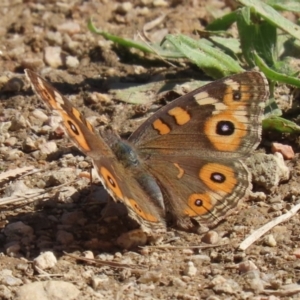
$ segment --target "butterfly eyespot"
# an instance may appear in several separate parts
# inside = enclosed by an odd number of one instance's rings
[[[216,129],[216,133],[219,135],[223,135],[228,136],[233,134],[235,130],[235,128],[234,124],[230,121],[219,121],[217,124]]]
[[[138,203],[134,203],[134,205],[135,209],[139,211],[141,214],[142,212],[141,208],[136,204]]]
[[[237,181],[236,173],[233,168],[222,164],[214,163],[206,163],[199,171],[199,179],[211,190],[215,192],[231,194],[235,187],[236,187]]]
[[[143,219],[147,221],[154,222],[158,222],[159,220],[153,215],[142,210],[140,206],[139,206],[135,200],[131,199],[127,199],[128,202],[127,203],[131,208],[133,210]]]
[[[109,176],[108,175],[107,179],[112,186],[115,187],[116,187],[116,184],[114,180]]]
[[[234,101],[238,101],[241,100],[242,96],[240,91],[238,90],[236,91],[234,91],[233,94],[233,99]]]
[[[208,193],[204,193],[202,194],[191,194],[188,199],[188,206],[185,210],[184,213],[189,216],[193,217],[206,214],[211,211],[214,205],[210,195]]]
[[[203,201],[200,199],[196,199],[194,202],[194,203],[197,207],[201,207],[203,205]]]
[[[211,173],[210,179],[215,182],[218,183],[224,183],[226,179],[226,176],[223,174],[218,172],[215,172]]]
[[[124,197],[122,192],[117,182],[114,177],[109,170],[104,167],[101,167],[99,170],[99,174],[103,179],[105,183],[106,188],[114,194],[116,198],[123,200]]]
[[[69,126],[73,132],[74,134],[79,135],[79,131],[78,131],[76,126],[69,120],[67,121],[69,125]]]

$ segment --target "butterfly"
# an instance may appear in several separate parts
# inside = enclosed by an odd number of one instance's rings
[[[261,72],[249,71],[224,78],[203,86],[176,99],[160,109],[148,118],[126,141],[116,137],[105,137],[98,135],[93,127],[74,106],[49,83],[36,73],[27,69],[25,73],[34,91],[49,108],[60,115],[66,133],[79,150],[91,158],[100,180],[114,201],[123,203],[127,207],[129,216],[139,223],[141,230],[147,234],[166,232],[166,213],[170,214],[178,224],[185,224],[185,220],[192,219],[199,223],[210,227],[214,226],[236,208],[238,202],[247,197],[251,183],[249,172],[243,162],[253,151],[260,141],[262,114],[269,95],[268,81]]]

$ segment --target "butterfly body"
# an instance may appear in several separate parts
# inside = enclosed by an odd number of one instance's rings
[[[250,175],[242,160],[252,152],[260,141],[262,112],[268,95],[268,83],[263,74],[258,72],[247,72],[216,81],[180,97],[156,112],[141,125],[126,141],[113,137],[102,138],[96,133],[91,125],[70,102],[41,77],[30,70],[26,70],[26,74],[38,96],[46,103],[49,108],[61,115],[64,128],[69,137],[82,152],[91,157],[100,179],[114,200],[124,203],[131,217],[139,223],[144,232],[153,233],[166,231],[165,216],[168,211],[179,223],[188,218],[196,219],[200,224],[213,226],[234,209],[239,201],[247,196],[250,184]]]

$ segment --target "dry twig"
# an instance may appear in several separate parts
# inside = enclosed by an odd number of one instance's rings
[[[296,204],[290,211],[285,214],[280,216],[268,223],[264,225],[258,229],[249,236],[240,244],[239,249],[240,249],[244,251],[257,240],[268,231],[270,230],[277,225],[287,220],[296,214],[300,208],[300,204]]]

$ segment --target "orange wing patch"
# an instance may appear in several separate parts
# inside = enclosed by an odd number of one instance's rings
[[[207,214],[212,209],[214,205],[210,196],[207,192],[202,194],[191,194],[188,199],[188,207],[184,211],[185,214],[191,217],[195,217],[199,215]]]
[[[168,134],[171,130],[169,126],[161,121],[162,120],[158,119],[154,121],[152,125],[153,125],[153,128],[157,130],[160,135]]]
[[[202,167],[199,172],[199,179],[209,188],[213,191],[219,191],[220,194],[231,194],[236,186],[237,185],[237,181],[234,170],[227,166],[215,163],[208,163]]]
[[[168,114],[174,117],[177,124],[179,125],[183,125],[190,121],[191,117],[189,113],[187,111],[180,107],[175,107],[168,111]]]

